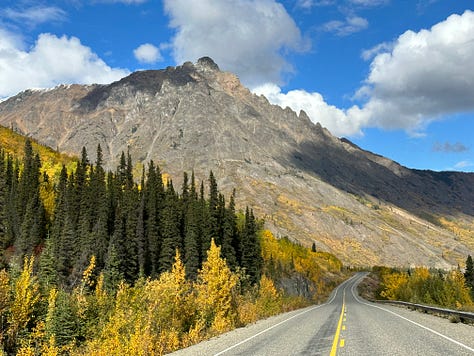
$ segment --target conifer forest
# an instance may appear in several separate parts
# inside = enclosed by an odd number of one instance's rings
[[[64,164],[54,167],[43,162],[27,139],[21,159],[3,150],[0,154],[0,329],[1,353],[9,355],[58,355],[63,354],[114,355],[157,355],[169,352],[258,319],[308,304],[328,293],[341,276],[328,283],[323,280],[324,273],[329,272],[340,275],[342,265],[334,256],[302,247],[284,239],[277,241],[269,231],[265,231],[251,208],[235,211],[235,191],[229,198],[220,193],[213,173],[204,181],[198,182],[193,174],[184,173],[181,187],[175,188],[171,179],[165,179],[159,167],[151,161],[142,171],[141,178],[134,177],[132,158],[124,152],[116,171],[106,171],[103,167],[102,150],[98,146],[95,163],[90,162],[86,150],[74,164]],[[305,277],[311,290],[310,296],[284,293],[275,286],[274,276],[291,278],[295,273]],[[262,254],[262,243],[267,251]]]

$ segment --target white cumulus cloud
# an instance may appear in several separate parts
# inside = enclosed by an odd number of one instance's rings
[[[418,32],[406,31],[393,43],[383,43],[362,53],[362,57],[367,60],[371,59],[370,72],[363,86],[358,89],[354,97],[365,102],[362,106],[355,105],[347,109],[340,109],[325,102],[321,94],[308,92],[303,90],[293,90],[283,94],[277,85],[264,85],[253,90],[257,93],[266,95],[272,103],[290,107],[296,111],[304,109],[314,122],[319,122],[337,136],[360,135],[366,127],[376,127],[387,129],[402,129],[414,136],[423,135],[423,130],[430,122],[441,119],[447,115],[474,111],[474,73],[472,69],[474,61],[474,12],[466,11],[461,15],[453,15],[429,29],[422,30]]]
[[[434,120],[440,119],[443,115],[474,111],[474,73],[472,69],[474,61],[474,12],[466,11],[461,15],[451,15],[446,20],[435,25],[430,29],[417,32],[407,31],[396,40],[391,50],[379,52],[371,62],[369,75],[364,86],[359,89],[359,94],[363,93],[369,99],[362,108],[355,107],[348,111],[351,120],[366,122],[370,125],[391,129],[402,129],[415,132]]]
[[[303,109],[314,123],[319,122],[322,126],[327,128],[333,134],[337,136],[352,136],[361,134],[361,129],[366,123],[355,120],[350,120],[345,111],[327,103],[321,94],[316,92],[308,92],[304,90],[292,90],[286,93],[281,92],[281,89],[275,84],[268,83],[255,88],[253,92],[258,95],[264,95],[271,103],[279,105],[283,107],[289,107],[298,112]]]
[[[127,70],[116,68],[111,68],[88,47],[83,45],[78,38],[64,36],[60,37],[50,34],[41,34],[34,45],[26,50],[27,46],[16,36],[7,31],[0,28],[0,79],[0,97],[8,97],[28,88],[45,88],[64,83],[81,83],[85,84],[96,83],[108,83],[118,79],[128,74]]]
[[[139,62],[152,64],[163,60],[163,58],[160,52],[159,48],[149,43],[146,43],[141,45],[133,51],[135,57]]]
[[[272,0],[201,0],[190,5],[188,0],[164,0],[165,10],[170,18],[170,26],[175,29],[176,33],[171,42],[173,56],[176,62],[193,61],[204,56],[210,56],[223,69],[236,73],[245,84],[252,87],[267,82],[280,83],[282,73],[291,72],[292,68],[283,55],[289,51],[300,51],[306,49],[307,45],[302,37],[299,29],[282,4]]]

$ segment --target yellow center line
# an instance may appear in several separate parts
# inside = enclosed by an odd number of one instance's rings
[[[345,310],[345,289],[343,292],[343,301],[342,308],[341,312],[336,331],[331,350],[330,355],[331,356],[335,356],[337,350],[339,339],[342,323]],[[341,343],[343,343],[343,340],[341,340]]]

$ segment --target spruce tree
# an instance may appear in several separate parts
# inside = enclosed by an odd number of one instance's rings
[[[115,244],[112,241],[109,246],[104,269],[104,281],[106,289],[111,292],[115,292],[119,284],[124,278],[122,270],[121,263]]]
[[[471,290],[471,294],[473,294],[474,296],[474,264],[471,255],[468,255],[467,259],[466,260],[466,267],[464,275],[466,283],[466,284]]]
[[[215,239],[216,244],[220,244],[218,231],[219,227],[219,217],[220,213],[219,208],[219,194],[216,180],[211,169],[209,176],[209,197],[208,204],[209,214],[209,218],[208,222],[209,226],[210,237]]]
[[[50,237],[48,237],[45,242],[45,246],[40,256],[39,263],[39,280],[42,291],[44,295],[52,288],[58,286],[58,281],[57,260],[55,250],[58,246],[55,246],[55,241]]]
[[[46,222],[45,221],[45,213],[42,201],[39,196],[39,190],[28,202],[22,224],[20,230],[20,235],[15,244],[17,254],[23,256],[27,254],[31,255],[35,247],[44,239]]]
[[[200,192],[198,204],[198,208],[200,231],[200,263],[204,262],[207,256],[207,252],[210,248],[212,236],[212,225],[208,205],[205,199],[204,192],[204,184],[201,180]]]
[[[147,253],[148,247],[146,236],[145,226],[145,222],[146,210],[145,212],[146,202],[144,193],[142,188],[139,195],[139,199],[137,217],[136,231],[137,251],[138,275],[140,277],[144,277],[146,274]],[[144,177],[142,180],[141,187],[144,187]]]
[[[235,247],[238,243],[237,219],[235,213],[235,203],[234,198],[235,190],[231,196],[229,204],[227,209],[224,209],[224,216],[222,226],[223,233],[222,234],[222,248],[221,248],[223,257],[225,258],[229,266],[234,270],[237,265],[237,260]]]
[[[139,198],[138,189],[135,185],[126,190],[124,197],[125,215],[126,222],[125,239],[125,248],[126,252],[124,273],[126,280],[132,282],[138,277],[139,273],[138,243],[137,232],[139,209]]]
[[[45,330],[48,336],[50,337],[54,335],[56,344],[59,346],[64,346],[73,343],[79,336],[78,331],[79,327],[78,323],[76,306],[71,295],[60,289],[57,291],[52,291],[53,295],[50,294],[48,310],[48,314],[46,320]]]
[[[162,220],[162,237],[163,237],[159,261],[159,271],[162,272],[169,271],[173,263],[173,260],[177,250],[181,250],[182,244],[179,227],[179,221],[180,213],[178,209],[178,200],[173,187],[172,181],[169,179],[165,197],[165,205],[163,209],[161,218]]]
[[[108,242],[108,228],[107,230],[108,210],[107,197],[106,174],[103,167],[103,157],[101,147],[99,143],[97,150],[97,155],[95,169],[91,167],[90,182],[90,193],[92,204],[90,234],[91,248],[97,260],[97,265],[100,269],[104,265],[107,252]]]
[[[244,225],[241,238],[241,265],[245,270],[249,277],[250,282],[254,284],[259,281],[263,264],[263,259],[261,255],[261,248],[259,239],[257,235],[257,225],[252,210],[247,207],[246,209]]]
[[[199,209],[194,178],[194,171],[191,177],[191,186],[190,188],[186,213],[186,222],[184,234],[184,264],[186,267],[186,276],[192,280],[196,279],[198,270],[200,265],[199,262],[199,237],[200,233],[199,224]]]
[[[144,190],[145,210],[144,214],[145,226],[145,235],[148,248],[146,254],[146,273],[153,276],[157,275],[159,271],[159,260],[162,241],[161,228],[161,216],[164,203],[164,188],[161,173],[159,167],[155,167],[154,162],[150,160],[147,177],[145,184]]]

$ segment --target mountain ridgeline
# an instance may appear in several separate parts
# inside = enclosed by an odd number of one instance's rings
[[[266,226],[279,236],[286,236],[308,246],[315,244],[317,249],[334,253],[346,263],[357,265],[420,265],[448,267],[462,263],[474,249],[474,173],[424,171],[408,169],[389,159],[361,149],[346,139],[338,139],[318,124],[313,124],[303,111],[298,114],[287,108],[271,105],[265,97],[252,94],[233,74],[221,71],[211,59],[206,57],[191,63],[159,70],[137,72],[109,85],[64,85],[48,90],[28,90],[0,103],[0,123],[62,152],[79,155],[83,146],[92,154],[100,143],[103,150],[104,167],[112,169],[120,163],[121,152],[128,152],[138,165],[146,164],[152,160],[173,177],[181,177],[184,170],[203,178],[212,170],[221,189],[229,196],[236,187],[235,203],[238,207],[253,206],[256,214],[264,217]]]

